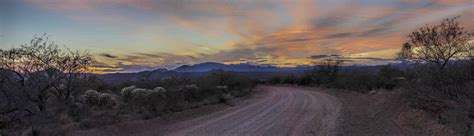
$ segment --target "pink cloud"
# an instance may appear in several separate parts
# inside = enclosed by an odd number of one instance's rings
[[[166,44],[180,50],[172,53],[159,53],[159,62],[155,57],[148,55],[129,55],[115,61],[125,62],[153,67],[185,63],[196,63],[206,61],[240,62],[242,60],[249,61],[265,55],[265,63],[269,62],[282,64],[290,63],[295,64],[299,62],[306,64],[310,61],[306,57],[316,54],[358,54],[379,51],[389,54],[395,55],[395,51],[400,47],[409,31],[420,26],[437,22],[444,18],[461,15],[465,17],[464,22],[473,17],[473,2],[469,0],[439,0],[431,2],[421,1],[386,1],[382,5],[362,4],[362,1],[319,1],[305,0],[291,1],[287,0],[265,1],[224,1],[213,0],[207,1],[145,0],[141,1],[129,0],[52,0],[39,2],[31,0],[30,2],[43,8],[60,12],[74,20],[105,25],[116,25],[123,29],[130,29],[130,35],[138,35],[149,36],[156,40],[152,42]],[[188,50],[196,44],[187,40],[195,37],[179,37],[179,34],[172,35],[174,27],[199,33],[210,39],[217,39],[223,36],[233,36],[239,38],[226,41],[217,51],[209,52],[202,50]],[[145,17],[121,13],[128,11],[145,16]],[[466,24],[466,28],[474,28],[473,24]],[[380,57],[378,53],[367,57]]]

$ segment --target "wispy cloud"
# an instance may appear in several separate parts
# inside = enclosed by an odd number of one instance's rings
[[[240,63],[273,64],[281,66],[293,66],[305,64],[309,64],[316,59],[321,59],[327,57],[337,57],[330,54],[336,54],[355,63],[379,63],[392,61],[393,57],[400,47],[410,30],[425,24],[437,23],[444,18],[456,16],[461,16],[462,22],[467,22],[474,17],[472,0],[419,0],[415,1],[399,0],[356,0],[352,1],[340,0],[297,0],[291,1],[283,0],[241,1],[213,0],[204,1],[190,0],[50,0],[46,1],[26,0],[26,2],[74,21],[87,24],[87,26],[96,28],[111,27],[99,35],[123,35],[125,43],[113,42],[122,39],[114,37],[100,43],[107,44],[109,48],[96,52],[99,61],[104,62],[108,69],[103,65],[104,71],[112,71],[116,70],[129,71],[162,67],[172,68],[178,65],[189,64],[211,61],[227,63]],[[469,29],[474,29],[474,24],[463,23]]]

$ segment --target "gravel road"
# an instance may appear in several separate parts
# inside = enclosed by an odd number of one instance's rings
[[[161,135],[170,136],[216,136],[249,135],[267,136],[292,135],[296,136],[307,135],[320,135],[329,136],[338,134],[338,126],[342,104],[336,97],[319,91],[310,91],[300,88],[294,87],[272,86],[259,86],[253,97],[240,100],[234,104],[234,106],[225,108],[211,113],[171,123],[162,123],[159,121],[138,122],[126,124],[119,124],[97,129],[74,133],[71,135],[120,135],[151,136]]]
[[[246,104],[238,105],[228,109],[194,119],[178,123],[173,126],[161,134],[170,136],[197,135],[205,136],[214,135],[294,135],[336,135],[337,131],[337,121],[341,107],[340,103],[335,97],[321,92],[309,91],[297,88],[285,87],[262,86],[262,90],[264,95],[261,99],[250,104]],[[145,132],[143,135],[153,135]]]

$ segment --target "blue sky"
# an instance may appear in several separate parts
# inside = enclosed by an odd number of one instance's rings
[[[35,35],[46,33],[57,43],[73,49],[88,50],[96,59],[94,66],[98,72],[130,72],[158,68],[172,68],[185,64],[192,64],[210,61],[226,63],[245,63],[284,66],[310,65],[318,62],[312,56],[337,54],[352,59],[348,64],[381,64],[389,62],[400,48],[410,31],[426,24],[435,24],[448,17],[461,16],[460,21],[469,31],[473,31],[474,5],[472,0],[330,0],[325,1],[321,0],[207,0],[203,1],[193,0],[41,0],[1,0],[0,5],[0,48],[10,48],[26,43]]]

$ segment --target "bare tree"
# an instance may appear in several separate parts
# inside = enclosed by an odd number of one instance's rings
[[[338,73],[340,69],[340,66],[345,62],[342,59],[338,58],[326,58],[328,59],[324,59],[321,63],[321,70],[325,71],[325,72],[331,76],[336,76],[337,72]]]
[[[312,80],[314,80],[318,85],[320,84],[324,84],[334,82],[338,78],[339,70],[340,72],[340,67],[344,62],[343,60],[338,57],[334,57],[336,58],[327,58],[319,62],[319,68],[315,68],[313,71],[315,76]]]
[[[6,124],[14,121],[20,124],[27,124],[31,127],[32,135],[39,135],[43,127],[53,119],[72,99],[75,83],[79,80],[85,77],[84,72],[87,72],[92,60],[91,56],[87,52],[71,51],[68,49],[61,49],[55,43],[50,41],[46,35],[36,36],[27,44],[22,45],[17,48],[13,48],[5,50],[0,49],[0,91],[3,95],[0,95],[0,103],[5,103],[0,105],[0,115],[2,115],[0,122]]]
[[[441,70],[445,69],[446,65],[450,63],[451,60],[456,59],[466,59],[470,56],[470,52],[472,53],[473,48],[470,42],[471,34],[464,30],[464,28],[455,20],[459,17],[452,18],[446,19],[439,24],[434,26],[430,26],[426,25],[425,27],[419,28],[411,33],[408,37],[408,41],[404,44],[400,53],[398,54],[400,59],[407,61],[423,62],[432,63],[434,64]]]

